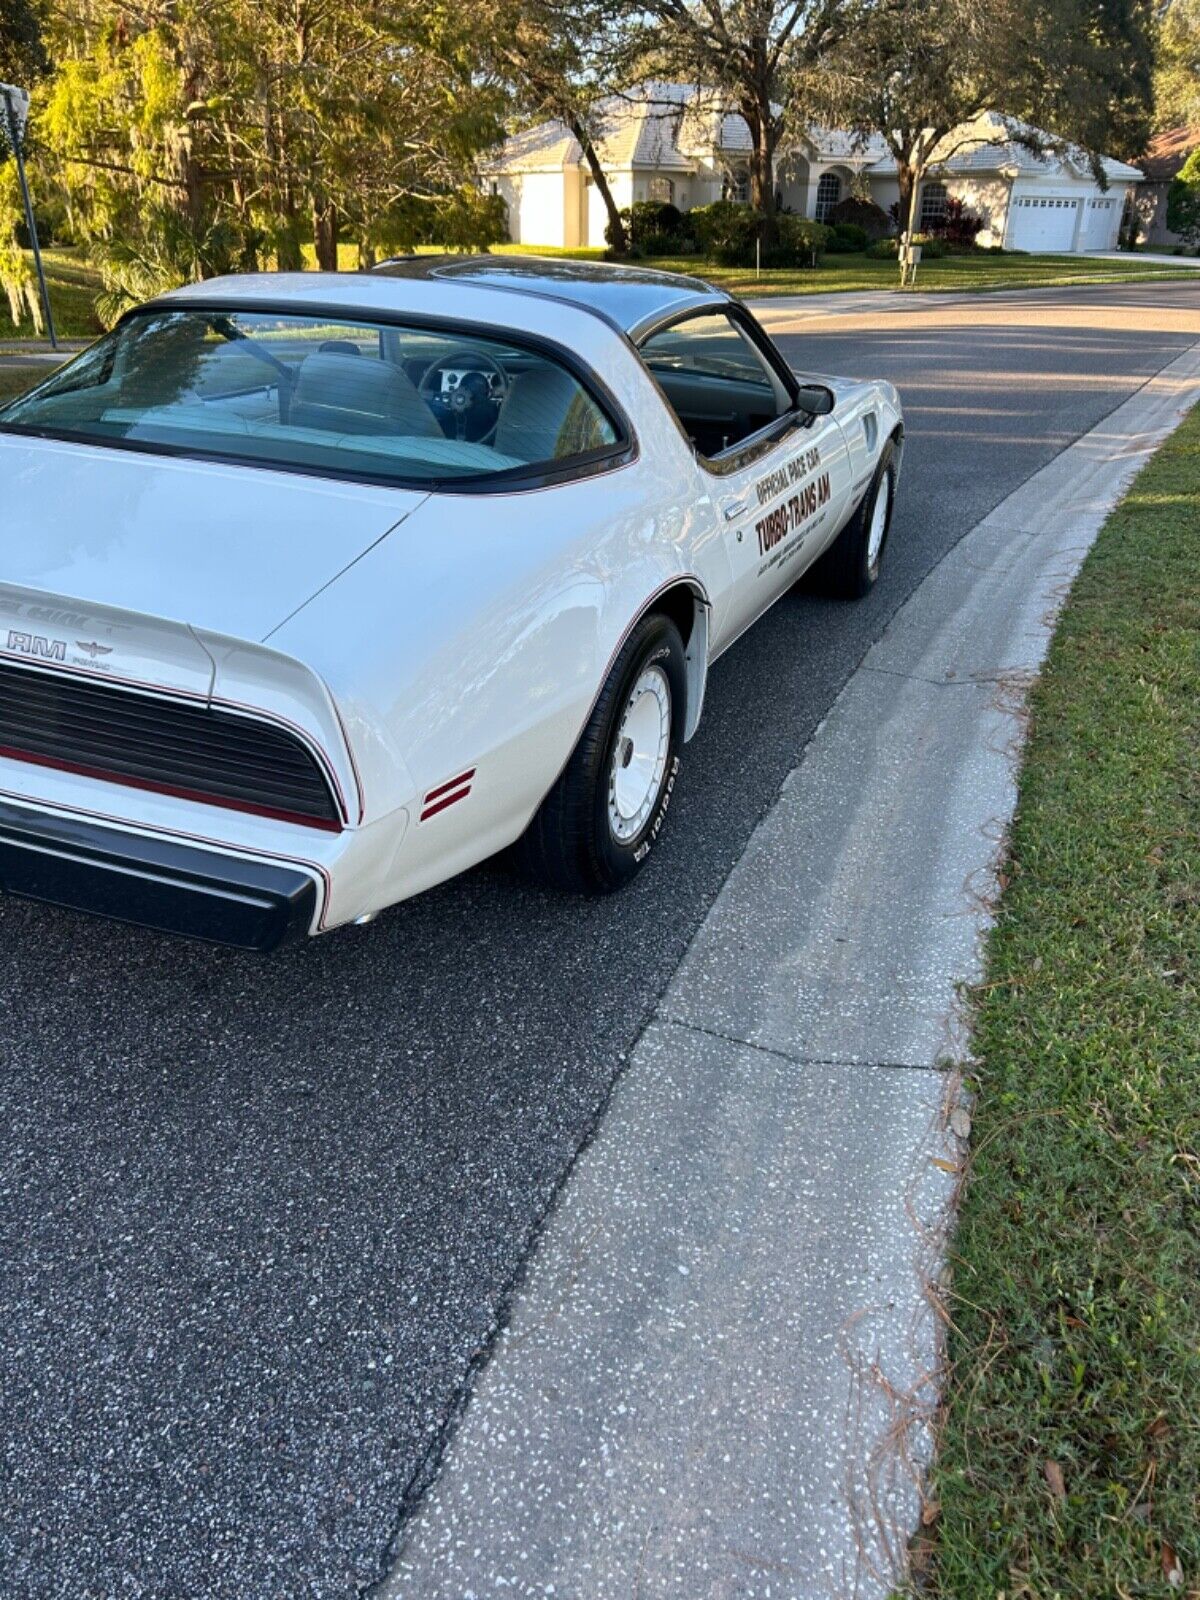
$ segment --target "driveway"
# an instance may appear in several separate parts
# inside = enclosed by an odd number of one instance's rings
[[[433,1469],[549,1203],[701,920],[843,683],[904,600],[969,527],[1200,337],[1200,287],[1165,284],[996,296],[837,318],[773,307],[766,317],[796,364],[813,370],[886,375],[901,385],[910,427],[905,477],[885,581],[859,608],[792,596],[714,669],[703,730],[688,751],[670,831],[651,870],[618,900],[583,904],[534,891],[499,864],[474,873],[380,919],[265,963],[12,903],[0,904],[0,1445],[5,1509],[0,1544],[6,1596],[344,1596],[380,1576],[390,1535]]]

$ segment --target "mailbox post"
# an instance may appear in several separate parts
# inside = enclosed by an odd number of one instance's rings
[[[29,192],[23,156],[24,134],[28,116],[29,97],[26,91],[16,86],[0,83],[0,123],[15,160],[22,197],[27,228],[34,257],[42,304],[51,348],[57,351],[58,347],[51,305],[43,265],[33,209]]]
[[[906,233],[900,238],[899,249],[902,288],[915,286],[916,272],[922,255],[922,246],[913,242],[911,234]]]

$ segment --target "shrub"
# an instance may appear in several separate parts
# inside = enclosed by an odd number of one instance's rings
[[[724,200],[696,209],[691,214],[698,240],[706,255],[721,265],[750,266],[756,262],[756,245],[766,224],[763,214],[740,203]],[[763,246],[761,258],[763,267],[791,267],[808,265],[820,260],[830,238],[830,230],[822,224],[790,213],[781,213],[776,217],[777,237],[775,244]]]
[[[862,230],[865,236],[865,243],[887,237],[893,230],[888,214],[872,201],[851,196],[842,200],[830,210],[827,221],[836,228],[840,225],[851,225]]]
[[[695,237],[690,214],[685,214],[669,202],[643,201],[621,210],[620,215],[625,227],[629,253],[636,256],[685,253],[694,247]],[[610,250],[614,247],[610,222],[605,228],[605,238]]]
[[[836,243],[844,251],[862,252],[866,249],[871,237],[863,226],[853,222],[835,221],[832,227],[832,237],[827,248],[834,249]]]
[[[730,200],[721,200],[692,210],[691,218],[699,243],[705,254],[723,265],[741,265],[754,259],[755,244],[762,220],[761,214],[747,206]]]
[[[930,228],[930,233],[950,245],[968,248],[973,246],[977,235],[983,228],[983,219],[967,210],[963,201],[957,197],[949,196],[946,201],[945,211],[941,219]]]
[[[777,223],[779,243],[772,251],[772,255],[780,253],[787,257],[778,264],[789,266],[804,266],[818,263],[828,247],[832,232],[828,226],[810,219],[787,213],[777,216]]]
[[[922,249],[922,260],[936,260],[945,258],[950,252],[944,240],[925,234],[916,234],[913,242]],[[898,255],[899,240],[895,239],[877,240],[866,252],[869,259],[895,259]]]
[[[694,237],[690,236],[656,231],[638,234],[635,252],[639,257],[652,257],[685,255],[694,252],[696,247]]]
[[[1186,245],[1200,245],[1200,149],[1193,151],[1171,183],[1168,193],[1166,217],[1167,228],[1178,234]]]

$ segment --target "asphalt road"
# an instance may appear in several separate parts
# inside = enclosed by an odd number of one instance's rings
[[[475,872],[379,919],[265,962],[11,902],[0,903],[0,1591],[8,1599],[266,1600],[348,1596],[381,1575],[387,1544],[434,1464],[550,1201],[601,1113],[613,1079],[721,883],[836,693],[893,611],[950,546],[1016,486],[1200,336],[1200,286],[1176,284],[1004,297],[871,318],[805,322],[782,340],[794,361],[813,370],[888,375],[901,385],[911,431],[885,581],[860,607],[790,596],[714,669],[703,730],[687,752],[669,833],[642,878],[618,900],[582,903],[537,892],[499,864]]]

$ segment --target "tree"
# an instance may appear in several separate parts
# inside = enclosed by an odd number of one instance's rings
[[[630,28],[629,45],[643,61],[665,73],[711,89],[746,120],[751,140],[749,167],[751,205],[765,217],[764,243],[774,240],[776,207],[775,157],[787,118],[804,110],[803,86],[811,80],[817,66],[871,7],[871,0],[632,0],[629,11],[646,19],[641,27]]]
[[[33,0],[5,0],[0,12],[0,80],[27,88],[44,73],[48,64],[42,39],[42,22],[41,7]]]
[[[619,27],[620,9],[609,0],[584,0],[578,5],[565,0],[480,0],[475,11],[477,50],[505,86],[520,114],[533,121],[556,120],[564,124],[576,140],[607,215],[609,236],[615,251],[622,254],[629,248],[626,230],[600,158],[599,148],[605,132],[605,114],[611,107],[611,68],[618,55],[613,29]]]
[[[1045,41],[1049,52],[1041,58],[1047,70],[1037,98],[1050,107],[1047,115],[1058,119],[1051,125],[1090,151],[1103,151],[1131,161],[1143,154],[1152,128],[1155,16],[1155,0],[1058,0],[1046,9]]]
[[[1024,40],[1025,0],[903,0],[895,6],[880,7],[831,53],[811,91],[829,120],[846,122],[863,134],[881,131],[895,160],[900,192],[899,214],[903,229],[910,230],[920,183],[933,165],[948,158],[950,135],[965,124],[974,124],[1003,97],[1009,98],[1025,73]],[[1015,97],[1027,99],[1023,84]]]
[[[1172,0],[1164,9],[1157,27],[1155,39],[1154,101],[1156,126],[1163,131],[1174,127],[1200,125],[1200,0]]]
[[[921,181],[964,145],[1013,141],[1040,150],[1074,140],[1090,153],[1098,173],[1097,153],[1114,141],[1130,143],[1148,113],[1148,90],[1139,101],[1141,42],[1148,38],[1148,18],[1137,0],[900,0],[875,7],[829,55],[810,84],[810,94],[831,121],[844,121],[863,132],[882,131],[897,165],[902,223],[911,230]],[[1112,21],[1111,49],[1096,41],[1119,11],[1122,22]],[[988,111],[1002,114],[985,126],[981,120]],[[1044,127],[1053,130],[1048,141],[1037,130]]]
[[[464,47],[471,19],[415,0],[73,0],[54,13],[50,36],[57,64],[40,120],[47,152],[58,167],[76,224],[105,273],[108,312],[153,288],[273,258],[281,268],[299,268],[306,234],[321,268],[335,268],[340,237],[357,238],[365,261],[378,246],[412,242],[441,225],[459,237],[497,237],[496,206],[482,203],[472,184],[475,153],[498,137],[501,95],[474,75]],[[451,34],[459,41],[458,53],[440,47]]]
[[[8,148],[7,118],[0,100],[0,293],[6,298],[13,323],[17,326],[27,311],[38,333],[42,329],[42,311],[36,282],[20,243],[24,217],[15,163]],[[0,10],[0,81],[28,88],[45,72],[47,61],[42,41],[40,10],[33,0],[4,0]]]
[[[1188,158],[1169,187],[1166,217],[1167,227],[1181,237],[1189,245],[1200,245],[1200,149],[1196,149]]]

